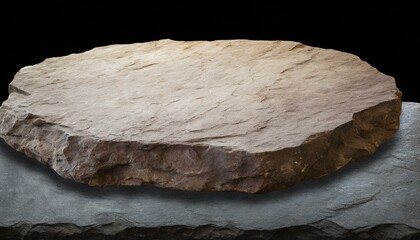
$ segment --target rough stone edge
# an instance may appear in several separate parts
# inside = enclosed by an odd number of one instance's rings
[[[229,226],[221,227],[213,225],[191,226],[180,225],[149,227],[139,227],[132,224],[116,223],[112,223],[100,225],[79,226],[71,223],[63,223],[51,224],[45,223],[33,224],[25,222],[21,222],[8,226],[0,226],[0,239],[22,239],[26,240],[37,239],[125,239],[152,239],[156,240],[181,239],[279,239],[380,239],[384,240],[391,239],[420,239],[420,229],[415,228],[404,224],[392,223],[353,229],[347,229],[329,220],[322,220],[312,224],[268,230],[261,229],[245,230]]]
[[[353,119],[331,131],[311,136],[300,146],[263,153],[251,153],[237,150],[227,147],[210,146],[196,143],[171,143],[167,144],[105,141],[87,136],[75,136],[69,133],[68,127],[46,122],[41,117],[30,114],[16,115],[21,113],[14,111],[8,111],[7,107],[0,107],[0,136],[8,145],[30,157],[34,158],[53,169],[62,177],[94,186],[129,185],[154,185],[160,187],[191,191],[235,191],[251,193],[266,192],[294,185],[302,180],[318,178],[338,170],[352,160],[374,153],[379,145],[391,137],[398,130],[402,103],[400,91],[396,90],[394,99],[378,104],[353,115]],[[148,161],[158,163],[149,168],[146,175],[122,179],[114,179],[125,174],[116,174],[130,168],[130,160],[124,154],[131,151],[139,151],[147,157],[153,154],[159,155],[159,161]],[[174,160],[165,160],[163,155],[169,151],[191,151],[197,155],[197,168],[195,172],[181,172],[177,169],[165,169]],[[210,159],[219,159],[219,163],[211,162],[210,169],[215,171],[207,175],[212,176],[213,182],[206,181],[203,169]],[[296,161],[309,162],[306,166],[292,164]],[[16,88],[10,87],[10,93],[21,94]],[[230,165],[223,168],[219,167],[221,161]],[[74,158],[79,158],[78,165],[74,165]],[[181,180],[177,182],[170,181],[177,178]],[[150,178],[154,176],[160,176],[155,179]]]
[[[343,124],[328,132],[325,132],[308,137],[301,146],[294,148],[286,149],[276,152],[268,153],[267,159],[275,159],[280,157],[284,158],[285,154],[292,155],[297,151],[300,155],[294,159],[302,157],[311,161],[311,164],[300,175],[300,179],[293,182],[287,182],[283,180],[274,180],[272,184],[267,186],[262,190],[263,192],[291,186],[303,180],[310,179],[315,179],[332,173],[342,168],[350,162],[372,154],[377,150],[379,146],[394,135],[398,130],[400,126],[400,118],[402,107],[401,92],[397,90],[394,99],[383,102],[359,112],[354,113],[351,121]],[[282,178],[284,173],[278,171],[277,176],[273,173],[273,177]],[[277,187],[276,183],[284,183]],[[317,155],[317,159],[312,157]],[[300,169],[295,170],[297,173]]]

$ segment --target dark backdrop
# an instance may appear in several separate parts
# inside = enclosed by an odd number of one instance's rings
[[[129,1],[125,2],[120,0],[109,4],[105,1],[76,1],[44,3],[9,1],[13,3],[0,2],[0,29],[1,33],[0,56],[0,70],[1,94],[0,102],[7,98],[7,86],[17,71],[24,66],[38,63],[48,57],[64,55],[85,51],[94,47],[108,44],[141,42],[166,38],[181,40],[246,39],[286,40],[300,41],[306,44],[326,48],[331,48],[356,54],[384,73],[395,77],[399,88],[403,93],[403,100],[420,102],[420,97],[416,87],[418,63],[419,41],[418,33],[420,28],[419,21],[420,12],[414,1],[360,1],[281,1],[274,3],[260,1],[207,1],[175,2],[151,1],[152,3],[132,3],[142,1]]]

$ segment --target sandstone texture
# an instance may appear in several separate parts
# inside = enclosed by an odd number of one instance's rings
[[[203,239],[250,239],[255,240],[304,239],[349,239],[353,240],[368,239],[386,240],[395,239],[420,240],[420,103],[404,103],[401,119],[401,129],[395,136],[379,147],[376,153],[362,161],[353,162],[335,174],[311,181],[306,181],[289,188],[262,194],[249,194],[234,192],[187,192],[151,187],[129,187],[117,186],[106,188],[93,187],[64,179],[36,161],[32,161],[0,140],[0,239],[23,239],[27,240],[50,239],[54,240],[67,239],[129,239],[160,239],[164,240]]]
[[[292,185],[302,180],[324,176],[339,169],[354,159],[371,154],[398,130],[401,107],[401,96],[392,77],[383,74],[354,55],[333,50],[310,47],[296,42],[235,40],[186,42],[162,40],[145,43],[99,47],[83,53],[47,59],[42,63],[21,69],[9,86],[9,97],[0,107],[0,136],[8,145],[49,166],[63,177],[94,186],[151,184],[162,187],[193,191],[236,191],[254,193],[274,190]]]

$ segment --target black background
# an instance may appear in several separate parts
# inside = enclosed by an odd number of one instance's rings
[[[0,56],[0,70],[1,94],[0,102],[7,98],[7,87],[16,72],[24,66],[38,63],[49,57],[65,55],[85,51],[97,46],[119,43],[134,43],[168,38],[178,40],[252,39],[259,40],[291,40],[318,47],[331,48],[355,54],[381,71],[396,78],[397,85],[402,92],[404,101],[420,102],[420,97],[416,88],[418,77],[419,24],[420,10],[415,1],[287,1],[279,1],[275,3],[260,1],[204,1],[176,2],[152,1],[148,3],[140,1],[113,1],[109,3],[102,1],[56,1],[49,3],[10,1],[12,3],[0,3],[0,29],[1,33]]]

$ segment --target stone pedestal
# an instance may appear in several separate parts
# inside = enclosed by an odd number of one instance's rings
[[[334,50],[317,48],[290,41],[261,41],[241,40],[195,41],[190,42],[162,40],[144,43],[104,46],[82,53],[47,59],[41,63],[21,68],[9,86],[9,97],[0,108],[0,138],[15,149],[51,167],[62,177],[93,186],[136,185],[149,185],[188,191],[233,191],[251,193],[267,192],[291,186],[306,179],[314,179],[333,173],[352,161],[371,154],[398,130],[401,107],[401,95],[393,78],[382,73],[354,55]]]

